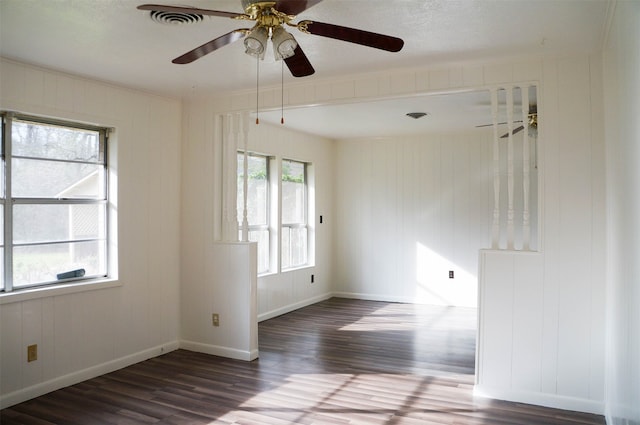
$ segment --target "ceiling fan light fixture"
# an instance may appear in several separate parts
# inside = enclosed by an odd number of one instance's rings
[[[254,56],[263,57],[265,52],[268,38],[268,32],[266,28],[261,26],[257,26],[245,37],[244,42],[245,48],[245,52],[249,55]]]
[[[406,114],[406,116],[408,116],[414,119],[418,119],[429,115],[428,113],[424,112],[411,112]]]
[[[273,29],[272,38],[275,56],[276,60],[289,58],[294,55],[297,46],[297,42],[293,36],[282,27],[280,26]]]

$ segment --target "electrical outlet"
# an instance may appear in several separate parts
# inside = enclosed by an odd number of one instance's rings
[[[212,324],[214,327],[218,327],[219,325],[219,314],[215,313],[213,313],[212,316]]]
[[[454,278],[454,272],[455,271],[451,270],[449,272],[449,278],[452,279]]]
[[[29,362],[36,361],[37,359],[38,354],[37,349],[37,344],[32,344],[34,345],[29,345],[27,348],[27,361]]]

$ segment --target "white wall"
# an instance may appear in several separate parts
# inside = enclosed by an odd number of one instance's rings
[[[181,102],[4,60],[0,66],[0,108],[26,113],[107,126],[116,128],[110,145],[111,183],[117,187],[117,198],[113,199],[117,214],[118,236],[118,277],[114,282],[92,287],[101,289],[89,290],[74,287],[0,296],[0,406],[6,406],[159,354],[177,347],[179,324],[179,203]],[[26,362],[26,346],[38,343],[38,361]]]
[[[261,124],[251,127],[248,150],[273,155],[278,159],[292,159],[311,163],[313,168],[314,190],[315,215],[310,223],[315,241],[314,266],[280,273],[262,276],[258,280],[258,312],[260,321],[329,297],[333,286],[332,278],[335,216],[334,207],[334,142],[326,139],[288,130],[285,125],[281,127]],[[314,274],[314,283],[311,283],[311,274]],[[322,214],[323,222],[318,221]]]
[[[333,141],[288,130],[286,126],[278,127],[265,124],[256,125],[251,123],[249,129],[248,150],[281,158],[293,159],[312,163],[315,181],[315,221],[311,224],[315,237],[315,266],[263,276],[258,278],[258,318],[263,320],[327,298],[331,295],[333,204]],[[192,296],[206,270],[207,259],[204,254],[222,232],[215,227],[221,225],[223,213],[221,179],[220,121],[215,117],[227,111],[218,98],[212,98],[205,100],[193,100],[185,104],[185,125],[183,145],[182,228],[182,271],[183,297],[187,299]],[[323,224],[319,223],[319,215],[323,215]],[[311,284],[311,273],[315,278]],[[187,331],[183,322],[183,333]],[[235,191],[235,178],[232,182]]]
[[[640,236],[640,170],[640,95],[640,3],[631,1],[617,1],[607,44],[604,54],[605,117],[607,152],[608,265],[607,311],[606,413],[609,425],[621,425],[640,424],[640,264],[639,258]]]
[[[337,142],[336,167],[336,232],[338,240],[335,246],[336,274],[334,290],[339,296],[473,307],[477,306],[477,259],[479,250],[490,246],[493,205],[493,174],[492,131],[477,131],[469,134],[431,135],[360,140],[341,140]],[[454,279],[449,279],[449,271],[454,271]]]
[[[601,61],[599,56],[579,56],[541,62],[540,142],[541,192],[542,215],[540,222],[543,227],[540,254],[527,255],[485,250],[481,256],[480,316],[478,362],[478,392],[495,397],[576,410],[603,413],[604,401],[605,237],[604,148]]]

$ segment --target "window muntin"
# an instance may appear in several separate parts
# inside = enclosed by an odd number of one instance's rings
[[[269,194],[269,157],[255,154],[247,154],[247,209],[248,239],[258,243],[258,273],[263,274],[269,272],[271,263],[270,259]],[[237,215],[239,223],[239,238],[241,238],[243,228],[244,210],[244,153],[240,151],[237,155]]]
[[[281,178],[282,182],[281,195],[282,205],[281,242],[281,266],[282,270],[303,266],[308,263],[308,237],[307,214],[307,163],[291,160],[282,160],[282,169]]]
[[[3,119],[3,160],[2,168],[5,184],[2,200],[3,214],[3,280],[0,289],[7,292],[20,288],[107,276],[107,214],[106,129],[4,114]],[[6,204],[6,199],[12,199],[11,204]]]

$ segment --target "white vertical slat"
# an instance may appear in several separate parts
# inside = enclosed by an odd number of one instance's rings
[[[494,135],[493,140],[493,178],[494,200],[493,222],[492,231],[492,249],[499,249],[500,230],[500,166],[499,161],[500,157],[498,128],[498,103],[497,88],[493,88],[491,91],[491,99],[493,131]]]
[[[506,92],[507,99],[506,103],[507,113],[508,138],[507,147],[507,193],[508,198],[507,219],[507,250],[514,250],[514,157],[513,134],[513,87],[507,87]]]
[[[523,132],[523,211],[522,224],[523,228],[522,235],[522,249],[526,251],[530,251],[530,240],[531,236],[530,219],[530,207],[529,203],[530,197],[530,156],[529,134],[528,123],[529,101],[529,87],[521,87],[522,99],[522,120],[524,128]]]
[[[229,241],[239,241],[240,238],[238,232],[239,220],[237,208],[237,153],[239,144],[241,115],[237,113],[232,116],[232,135],[227,158],[228,168],[228,202],[230,213],[231,211],[229,224],[230,236]]]
[[[214,183],[213,194],[216,211],[213,215],[214,235],[214,241],[219,241],[223,240],[223,217],[222,213],[224,194],[224,186],[222,182],[223,175],[222,172],[222,164],[224,163],[223,150],[225,130],[225,115],[216,115],[214,122],[215,135],[214,136],[213,157],[212,162],[214,177]]]
[[[222,147],[222,204],[222,241],[229,241],[228,227],[229,217],[228,193],[229,189],[227,166],[227,161],[229,146],[231,138],[231,115],[225,115],[222,119],[223,134]]]
[[[248,207],[247,203],[248,191],[248,131],[249,133],[248,113],[245,112],[242,117],[244,145],[243,170],[243,209],[242,232],[242,241],[248,242]]]
[[[238,222],[236,202],[237,191],[236,187],[237,175],[237,152],[239,125],[239,115],[228,115],[224,118],[223,125],[223,174],[222,178],[223,182],[223,241],[238,241]]]

